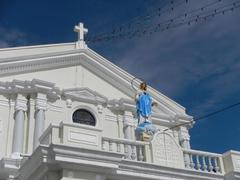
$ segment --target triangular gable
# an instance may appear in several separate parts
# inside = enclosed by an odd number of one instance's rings
[[[84,49],[75,49],[74,44],[68,43],[65,48],[59,45],[59,49],[53,45],[52,50],[44,51],[46,49],[51,48],[50,45],[45,47],[39,46],[42,51],[38,50],[38,46],[32,47],[28,49],[26,48],[19,49],[15,48],[12,49],[12,54],[15,54],[15,50],[20,53],[15,56],[9,56],[9,52],[11,52],[11,48],[7,48],[8,56],[4,50],[5,49],[0,50],[0,77],[31,72],[42,71],[44,70],[61,68],[74,66],[80,64],[92,71],[109,83],[130,97],[134,97],[135,91],[131,87],[131,82],[134,77],[122,69],[112,63],[92,50],[88,48]],[[167,113],[185,120],[191,120],[192,118],[185,113],[185,108],[180,105],[151,87],[149,87],[149,92],[153,97],[155,101],[159,102],[159,109]],[[38,53],[31,54],[29,49],[34,48],[33,52],[37,51]],[[28,53],[24,54],[23,51],[28,51]]]

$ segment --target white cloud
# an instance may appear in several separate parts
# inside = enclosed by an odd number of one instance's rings
[[[19,30],[18,29],[14,29],[2,27],[0,27],[0,48],[3,48],[15,46],[19,46],[26,45],[27,43],[27,35]]]

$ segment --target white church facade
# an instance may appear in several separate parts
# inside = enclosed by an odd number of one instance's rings
[[[0,49],[0,180],[235,180],[240,179],[240,152],[234,151],[229,151],[223,154],[219,154],[191,149],[189,130],[193,125],[193,117],[187,115],[183,107],[151,87],[147,89],[158,105],[153,110],[151,121],[159,130],[150,141],[140,141],[136,139],[135,130],[137,124],[135,103],[134,98],[135,92],[131,87],[131,82],[134,77],[95,52],[88,47],[84,41],[84,35],[87,31],[81,23],[74,29],[79,33],[78,42],[69,43],[9,48]],[[183,123],[184,125],[165,131],[165,129]]]

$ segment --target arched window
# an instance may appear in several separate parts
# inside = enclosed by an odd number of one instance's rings
[[[73,114],[72,118],[74,123],[78,123],[88,125],[94,126],[96,125],[96,121],[95,118],[92,113],[87,110],[83,109],[80,109],[76,110]]]

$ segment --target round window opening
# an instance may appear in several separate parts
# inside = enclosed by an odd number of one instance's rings
[[[83,109],[80,109],[76,110],[73,114],[72,118],[74,123],[78,123],[88,125],[94,126],[96,125],[96,121],[95,118],[92,113],[87,110]]]

